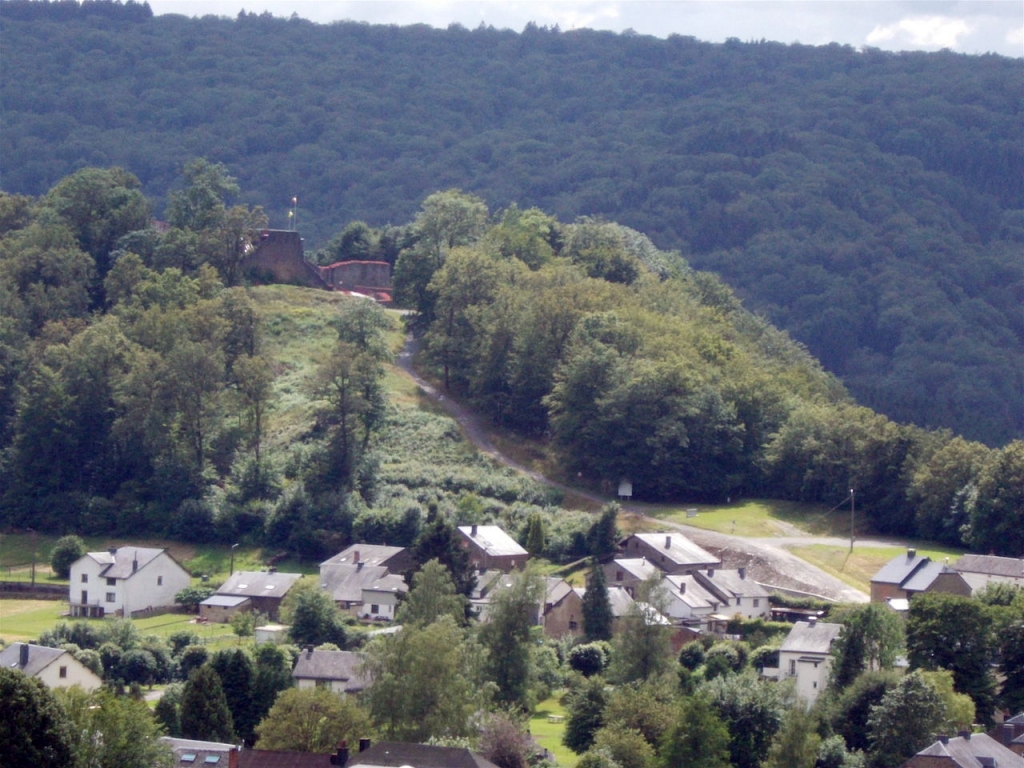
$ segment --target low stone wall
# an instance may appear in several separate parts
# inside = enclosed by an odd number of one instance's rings
[[[38,582],[33,585],[31,582],[13,581],[0,581],[0,596],[10,599],[29,599],[66,600],[69,596],[69,587],[65,585],[42,584]]]

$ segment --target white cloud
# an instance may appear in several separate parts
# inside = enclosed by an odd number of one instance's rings
[[[876,26],[867,36],[866,41],[873,45],[883,42],[896,42],[916,48],[945,48],[956,49],[960,38],[968,35],[973,31],[971,26],[963,19],[939,16],[905,18],[893,24]]]

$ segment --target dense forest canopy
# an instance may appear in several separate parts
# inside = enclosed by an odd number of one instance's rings
[[[467,450],[453,421],[388,400],[384,377],[390,351],[384,335],[394,321],[375,303],[322,290],[250,286],[244,256],[266,226],[262,209],[231,204],[240,187],[222,165],[199,159],[188,164],[168,204],[168,227],[154,228],[137,178],[120,168],[84,168],[39,197],[0,195],[0,527],[96,535],[164,535],[186,540],[248,541],[317,561],[353,541],[407,545],[453,524],[498,522],[552,560],[565,561],[588,554],[590,516],[560,509],[555,495]],[[852,402],[844,389],[801,345],[743,308],[726,284],[625,226],[585,217],[566,224],[536,208],[493,211],[477,196],[451,189],[427,196],[412,221],[396,228],[347,227],[326,249],[395,250],[395,292],[423,333],[425,360],[444,384],[511,431],[552,443],[561,471],[592,487],[609,489],[626,476],[642,499],[718,501],[756,495],[837,505],[855,487],[860,509],[872,529],[1016,555],[1024,546],[1024,441],[995,450],[949,433],[899,424]]]
[[[312,250],[354,220],[376,227],[409,220],[427,194],[458,186],[496,206],[537,207],[566,222],[581,216],[604,217],[645,233],[659,248],[679,250],[694,267],[717,272],[748,306],[800,340],[865,404],[899,421],[942,427],[995,446],[1024,435],[1024,318],[1020,255],[1024,238],[1024,148],[1021,143],[1022,61],[991,55],[897,53],[835,45],[819,47],[758,42],[711,44],[678,35],[666,39],[585,30],[399,27],[346,23],[325,25],[242,12],[236,18],[153,16],[145,4],[3,1],[1,14],[2,188],[11,193],[42,195],[67,174],[86,166],[120,166],[134,173],[161,218],[186,162],[200,156],[224,163],[240,179],[242,205],[265,205],[271,226],[297,222]],[[294,218],[287,217],[292,196],[299,198]]]

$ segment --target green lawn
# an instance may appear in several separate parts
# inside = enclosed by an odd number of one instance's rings
[[[881,547],[868,547],[855,545],[852,555],[848,546],[833,546],[817,544],[786,547],[798,556],[851,585],[865,592],[870,592],[870,580],[879,569],[892,559],[906,552],[906,547],[901,546]],[[917,547],[918,553],[939,561],[948,558],[951,562],[964,554],[963,550],[936,548],[929,543]]]
[[[34,640],[44,631],[52,628],[59,621],[62,614],[68,610],[68,603],[64,601],[38,600],[18,600],[0,599],[0,638],[7,643]]]
[[[529,723],[530,733],[539,744],[552,753],[559,766],[563,768],[574,768],[580,757],[562,744],[562,735],[565,729],[566,710],[559,702],[558,697],[552,697],[539,704],[530,719]],[[549,718],[563,718],[555,723]]]
[[[725,505],[709,505],[691,504],[677,506],[634,504],[646,515],[700,528],[747,537],[774,537],[790,535],[801,532],[817,535],[850,536],[850,521],[848,508],[842,508],[831,511],[818,505],[776,500],[745,500]],[[693,517],[688,516],[687,509],[695,509],[698,513]],[[858,527],[858,535],[864,534]]]

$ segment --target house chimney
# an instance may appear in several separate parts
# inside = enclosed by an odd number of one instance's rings
[[[913,560],[916,556],[916,549],[914,548],[908,548],[907,552],[907,556],[908,560]]]
[[[137,553],[133,553],[134,555],[132,565],[132,571],[133,573],[137,571],[138,570],[138,566],[139,564],[137,558]]]
[[[739,567],[738,570],[738,574],[740,579],[743,580],[746,578],[746,567]]]
[[[359,563],[360,561],[360,554],[359,550],[355,550],[353,553],[353,562],[355,563]]]
[[[686,590],[686,583],[684,582],[680,584],[679,589],[680,594],[685,594]]]
[[[471,535],[472,537],[476,537],[478,532],[478,528],[477,524],[473,524],[471,527]]]
[[[957,733],[959,737],[965,740],[970,740],[971,736],[971,732],[967,730],[962,730]]]
[[[665,548],[667,549],[671,548],[671,535],[667,535],[665,539]]]
[[[817,622],[817,616],[808,616],[808,623],[810,627],[815,627]]]
[[[938,741],[943,744],[948,744],[949,739],[948,735],[942,734],[938,736]]]
[[[307,654],[307,658],[311,656],[314,650],[314,646],[311,644],[307,645],[306,645],[305,649]]]
[[[344,740],[339,743],[337,751],[335,754],[331,755],[330,762],[331,766],[338,766],[342,768],[347,764],[349,756],[349,751],[347,745],[347,741]]]
[[[108,551],[110,555],[115,556],[117,552],[117,547],[109,547]]]
[[[365,564],[363,561],[360,561],[356,563],[357,570],[361,570]]]
[[[29,654],[30,648],[28,643],[22,643],[20,647],[19,660],[19,665],[23,668],[27,666],[29,658]]]
[[[370,748],[371,744],[371,740],[368,738],[360,738],[359,743],[359,751],[360,753],[364,752]]]
[[[708,568],[707,571],[707,575],[709,578],[713,578],[715,573],[715,569],[713,568]]]

